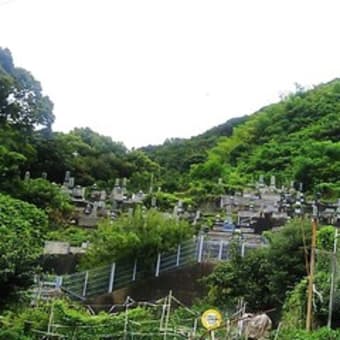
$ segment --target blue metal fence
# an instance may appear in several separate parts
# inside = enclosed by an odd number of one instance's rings
[[[55,287],[61,288],[63,291],[72,296],[84,300],[91,296],[99,295],[111,292],[116,289],[127,286],[132,283],[143,278],[158,277],[161,273],[171,271],[193,263],[211,262],[227,260],[229,256],[231,242],[224,240],[210,240],[201,235],[200,237],[189,240],[179,245],[174,251],[163,253],[159,253],[154,261],[154,265],[147,266],[136,259],[131,262],[117,262],[83,272],[79,272],[67,275],[59,276],[54,277]],[[256,243],[244,242],[240,244],[240,251],[242,256],[250,250],[264,245],[260,243]]]

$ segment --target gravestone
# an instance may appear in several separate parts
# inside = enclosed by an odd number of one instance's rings
[[[65,173],[65,177],[64,181],[65,183],[69,183],[70,177],[70,171],[66,171]]]
[[[264,176],[261,174],[259,177],[259,179],[257,185],[258,188],[263,188],[265,187]]]
[[[80,187],[82,186],[77,185],[72,191],[72,195],[75,199],[79,199],[84,200],[85,198],[85,188]]]
[[[26,181],[30,179],[30,171],[26,171],[25,173],[24,180]]]
[[[295,215],[299,216],[302,215],[302,208],[300,200],[298,200],[297,202],[296,200],[295,207],[294,211]]]
[[[51,241],[45,241],[44,250],[44,254],[64,255],[69,254],[70,250],[70,246],[69,242]]]
[[[99,207],[99,202],[94,202],[93,205],[93,210],[92,208],[91,216],[95,217],[97,216],[97,212]]]
[[[117,201],[113,200],[112,205],[112,211],[116,210],[118,207]]]
[[[143,200],[145,196],[143,192],[143,191],[140,190],[136,195],[136,199],[141,200]]]
[[[338,199],[338,202],[336,212],[338,217],[336,218],[340,219],[340,199]]]
[[[299,190],[296,194],[296,198],[299,202],[301,198],[301,193]]]
[[[68,182],[68,186],[69,188],[73,188],[75,184],[75,178],[74,177],[70,177]]]
[[[303,184],[301,181],[299,184],[299,191],[302,192],[303,190]]]
[[[177,204],[177,210],[178,214],[179,214],[183,213],[184,209],[183,207],[183,203],[180,199]]]
[[[154,209],[156,206],[157,200],[155,196],[153,196],[151,200],[151,205]]]
[[[113,200],[118,202],[122,202],[124,200],[124,196],[122,188],[119,186],[115,186],[113,189]]]
[[[122,181],[122,191],[124,196],[127,192],[127,187],[126,189],[127,185],[127,178],[124,177]]]
[[[100,201],[105,201],[106,199],[106,191],[104,190],[103,189],[100,193]]]
[[[318,208],[316,202],[314,202],[312,206],[312,214],[314,218],[317,218],[318,216]]]
[[[176,219],[178,216],[178,209],[177,205],[175,205],[173,211],[173,215]]]

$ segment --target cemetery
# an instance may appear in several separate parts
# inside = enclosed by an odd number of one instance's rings
[[[233,195],[220,195],[219,204],[211,211],[194,210],[191,205],[184,207],[181,199],[174,205],[172,211],[163,211],[163,213],[176,219],[184,219],[194,226],[201,227],[197,230],[213,241],[240,239],[250,243],[265,245],[266,241],[262,234],[266,230],[278,230],[290,220],[301,216],[310,217],[317,213],[322,223],[340,226],[340,199],[335,203],[322,203],[315,201],[305,201],[303,192],[295,188],[293,182],[287,187],[276,188],[275,176],[271,176],[269,185],[265,184],[262,174],[255,185],[251,185],[242,192],[237,192]],[[145,210],[144,201],[147,196],[141,190],[134,193],[127,191],[127,179],[116,179],[113,189],[99,190],[95,184],[89,187],[84,187],[75,184],[75,179],[67,170],[61,190],[66,193],[75,208],[71,218],[71,223],[80,228],[96,228],[101,220],[108,219],[114,220],[122,214],[131,214],[134,208],[140,204]],[[47,241],[45,247],[45,253],[52,254],[75,253],[85,253],[87,246],[71,247],[66,243]],[[157,202],[154,196],[151,201],[151,207],[157,209]],[[209,223],[204,216],[213,216],[213,220]],[[27,179],[28,173],[27,171],[24,178]],[[298,189],[302,189],[301,184]]]
[[[54,131],[53,103],[30,72],[15,65],[9,49],[0,47],[0,339],[168,339],[245,338],[282,340],[301,339],[340,339],[340,279],[339,275],[340,179],[339,111],[340,80],[336,79],[308,89],[298,86],[296,91],[282,96],[279,101],[261,108],[253,114],[235,117],[190,138],[166,138],[163,144],[128,148],[122,143],[86,127],[74,127],[68,132]],[[146,135],[147,124],[134,133],[135,119],[125,131],[117,121],[124,115],[109,105],[104,110],[114,123],[106,126],[133,137]],[[184,118],[163,120],[164,112],[158,111],[162,123],[175,122],[178,132]],[[65,113],[77,113],[85,97],[82,92],[82,99]],[[101,105],[90,106],[92,108],[91,117],[98,118]],[[93,46],[87,51],[102,57]],[[81,72],[88,77],[93,72],[85,72],[91,60]],[[87,86],[91,93],[102,86]],[[72,55],[62,51],[65,61]],[[200,116],[195,112],[194,126]],[[223,100],[229,102],[227,93]]]

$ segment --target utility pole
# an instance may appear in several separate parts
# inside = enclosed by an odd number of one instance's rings
[[[315,262],[315,257],[316,241],[317,221],[317,217],[314,216],[312,220],[312,240],[311,244],[310,265],[310,272],[308,284],[308,298],[307,305],[306,326],[306,330],[311,332],[312,328],[312,311],[313,289],[314,278]]]
[[[331,279],[330,292],[329,305],[329,309],[327,327],[331,329],[332,316],[333,308],[334,288],[335,279],[336,273],[336,265],[337,261],[336,256],[337,248],[338,230],[336,227],[335,231],[334,242],[332,257],[331,259],[332,261],[332,268]]]

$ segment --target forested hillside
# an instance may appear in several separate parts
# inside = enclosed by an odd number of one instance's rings
[[[192,166],[190,174],[192,181],[197,182],[217,181],[221,177],[228,188],[239,188],[257,178],[259,174],[264,174],[268,181],[270,176],[275,174],[281,185],[287,185],[291,179],[302,183],[306,191],[320,190],[325,195],[337,197],[340,192],[340,80],[337,79],[326,84],[320,85],[309,91],[300,90],[276,104],[271,105],[264,108],[249,117],[246,122],[235,128],[231,137],[222,137],[216,146],[209,150],[207,159],[204,163]]]
[[[320,190],[326,196],[335,197],[339,195],[340,161],[340,80],[337,79],[307,91],[299,88],[296,93],[289,95],[280,102],[263,108],[252,115],[232,119],[198,136],[187,139],[169,139],[161,146],[147,146],[138,150],[129,151],[122,143],[113,141],[110,137],[102,136],[88,128],[76,128],[69,133],[52,132],[52,125],[54,118],[52,111],[53,105],[49,98],[42,95],[41,85],[25,69],[15,68],[10,51],[2,49],[0,53],[0,101],[1,105],[0,120],[1,127],[0,136],[0,169],[2,173],[0,184],[1,191],[7,191],[28,169],[33,177],[41,176],[41,172],[46,172],[49,180],[61,183],[66,170],[70,170],[77,179],[77,184],[90,185],[94,183],[104,186],[112,186],[116,177],[128,177],[128,185],[136,190],[147,190],[152,180],[154,187],[161,186],[164,192],[185,192],[189,196],[218,193],[222,189],[216,186],[219,179],[223,181],[223,190],[241,189],[262,173],[268,178],[275,174],[279,183],[286,186],[291,180],[302,182],[306,191]]]
[[[151,172],[157,180],[159,172],[159,165],[151,160],[141,151],[129,151],[122,143],[113,141],[111,137],[102,136],[88,128],[76,128],[69,133],[53,132],[52,125],[54,121],[53,104],[49,98],[43,95],[40,83],[26,70],[15,67],[10,50],[0,48],[0,187],[0,191],[16,194],[20,181],[26,171],[30,171],[31,177],[39,177],[45,172],[48,180],[59,183],[63,182],[66,170],[70,171],[76,177],[76,184],[85,185],[91,185],[95,183],[101,187],[112,186],[116,178],[128,177],[130,186],[144,189],[149,188]]]
[[[239,125],[246,121],[247,117],[233,118],[222,124],[211,129],[200,135],[187,139],[174,138],[168,139],[160,146],[151,145],[141,148],[150,158],[161,166],[162,188],[167,191],[182,190],[188,188],[190,181],[188,176],[190,168],[195,164],[198,164],[206,161],[209,150],[216,145],[219,138],[223,136],[228,137],[232,135],[234,127]]]

